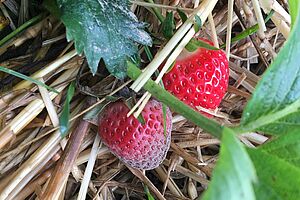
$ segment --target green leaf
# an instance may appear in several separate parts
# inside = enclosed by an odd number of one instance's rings
[[[144,190],[147,197],[147,200],[155,200],[155,199],[150,192],[147,186],[148,185],[144,185]]]
[[[256,197],[256,199],[261,200],[282,200],[281,198],[277,196],[276,192],[268,185],[262,182],[259,182],[258,180],[258,182],[254,184],[254,189]]]
[[[276,196],[277,199],[286,200],[286,199],[291,200],[298,200],[300,196],[300,169],[274,156],[257,149],[248,149],[249,156],[250,156],[255,167],[258,178],[258,185],[256,185],[256,195],[258,200],[273,199],[265,193],[271,192],[272,196]]]
[[[178,13],[183,23],[188,19],[187,15],[182,11],[180,9],[176,9],[176,10]]]
[[[61,17],[61,13],[57,3],[57,1],[53,0],[44,0],[43,2],[43,6],[52,14],[57,18],[59,19]]]
[[[295,131],[296,130],[300,130],[300,64],[299,60],[300,50],[300,42],[299,38],[300,32],[300,15],[298,15],[288,40],[274,61],[266,72],[257,86],[252,98],[245,108],[242,118],[240,127],[235,130],[239,132],[260,131],[271,134],[282,134]]]
[[[289,5],[290,13],[292,21],[292,27],[295,23],[298,15],[299,18],[299,13],[300,9],[299,7],[300,1],[298,0],[289,0]]]
[[[199,48],[205,48],[211,50],[219,50],[219,49],[201,40],[198,40],[194,38],[193,37],[190,41],[185,47],[189,52],[193,52],[197,50]]]
[[[117,0],[113,1],[105,0],[91,0],[87,1],[67,0],[57,0],[59,6],[62,14],[61,18],[67,29],[67,40],[74,40],[76,49],[79,54],[84,52],[89,64],[89,66],[93,74],[96,73],[100,59],[103,59],[109,72],[118,78],[123,79],[126,75],[126,58],[133,56],[139,52],[136,43],[152,46],[152,40],[148,33],[143,30],[146,24],[138,22],[137,18],[130,10],[128,0]]]
[[[229,128],[225,128],[223,133],[220,152],[220,157],[215,168],[213,172],[211,184],[210,182],[208,189],[204,194],[203,200],[241,200],[239,199],[248,200],[254,200],[255,198],[254,191],[252,183],[256,181],[256,176],[254,167],[244,147],[238,140],[234,134]]]
[[[168,12],[165,19],[162,24],[162,32],[164,36],[166,39],[170,39],[174,34],[175,26],[175,22],[173,12]]]
[[[7,68],[5,67],[0,66],[0,71],[7,73],[22,79],[33,83],[40,86],[44,87],[49,90],[58,94],[59,92],[53,88],[40,81],[27,76],[23,74]]]
[[[300,135],[298,131],[294,132],[282,135],[271,141],[261,146],[260,147],[261,150],[273,155],[293,165],[300,168]]]
[[[70,103],[75,91],[75,83],[73,82],[69,85],[66,98],[64,106],[61,114],[59,118],[60,128],[61,137],[65,137],[69,129],[69,123],[70,107]]]

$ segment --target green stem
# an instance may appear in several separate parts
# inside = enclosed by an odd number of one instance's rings
[[[255,33],[259,30],[259,25],[257,24],[254,25],[246,29],[242,32],[233,38],[231,39],[231,43],[233,43],[243,39]],[[267,17],[266,16],[265,23],[267,23],[273,15],[274,14],[274,10],[271,10]],[[226,44],[222,44],[220,48],[225,48]]]
[[[156,16],[161,23],[163,22],[165,18],[164,17],[161,13],[160,9],[156,8],[152,8],[153,11]],[[149,3],[154,3],[152,4],[156,3],[152,0],[145,0]]]
[[[23,24],[15,30],[5,37],[0,41],[0,47],[8,41],[24,30],[30,26],[34,24],[43,18],[44,14],[39,14],[41,15],[36,16],[33,18],[27,21],[27,22]]]
[[[222,132],[224,127],[220,125],[214,121],[207,118],[201,115],[201,114],[185,104],[174,96],[162,88],[153,81],[152,80],[148,80],[146,84],[144,85],[144,89],[151,93],[153,96],[163,103],[167,105],[172,109],[200,127],[214,136],[220,139],[222,135]],[[129,61],[128,60],[127,65],[128,65],[127,74],[131,79],[136,80],[142,72],[134,64]]]

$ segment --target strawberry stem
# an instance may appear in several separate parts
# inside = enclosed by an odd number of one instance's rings
[[[171,108],[172,109],[197,125],[214,136],[218,138],[221,138],[223,129],[224,127],[214,121],[207,118],[203,116],[198,112],[193,109],[162,88],[152,80],[150,80],[152,79],[148,80],[144,86],[144,89],[151,93],[154,97]],[[136,65],[129,61],[127,63],[128,68],[127,69],[127,74],[131,79],[136,80],[139,76],[142,73],[140,69],[136,67]]]

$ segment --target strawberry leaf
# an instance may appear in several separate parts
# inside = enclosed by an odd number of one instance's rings
[[[256,175],[254,167],[245,149],[242,144],[238,141],[233,132],[229,129],[225,128],[223,132],[220,154],[220,157],[215,168],[213,172],[211,184],[210,182],[208,189],[204,194],[203,200],[230,200],[237,200],[241,199],[246,200],[255,200],[254,190],[252,184],[256,179]]]
[[[271,141],[265,144],[260,147],[261,150],[273,155],[284,160],[297,167],[300,167],[300,134],[297,132],[293,132],[286,134],[282,135]]]
[[[300,64],[299,60],[300,50],[300,42],[299,38],[300,32],[300,14],[293,20],[293,27],[288,40],[283,48],[279,53],[277,57],[269,68],[265,73],[262,79],[257,86],[252,98],[246,107],[244,111],[240,127],[235,131],[240,132],[247,132],[256,130],[271,134],[282,134],[295,131],[300,129]],[[299,12],[300,10],[300,3],[296,4]]]
[[[297,177],[300,177],[300,169],[296,167],[273,155],[271,155],[258,149],[247,149],[248,153],[250,156],[255,167],[258,178],[258,184],[255,185],[255,191],[257,199],[264,200],[279,199],[283,200],[287,199],[291,200],[295,200],[299,199],[300,193],[300,187],[299,189],[300,179]]]
[[[106,0],[91,0],[87,1],[65,0],[57,0],[59,6],[61,10],[61,18],[67,29],[67,40],[74,40],[76,49],[79,54],[84,52],[89,64],[89,66],[93,74],[96,73],[100,59],[103,59],[109,72],[118,78],[123,79],[126,75],[126,58],[136,55],[138,50],[136,43],[152,46],[152,38],[142,29],[145,27],[145,23],[140,23],[135,15],[130,10],[128,0],[116,0],[112,1]]]

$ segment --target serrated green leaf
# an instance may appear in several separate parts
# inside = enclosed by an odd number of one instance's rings
[[[116,0],[112,1],[106,0],[89,0],[85,1],[69,0],[57,0],[57,1],[62,13],[61,18],[67,29],[67,41],[74,40],[76,49],[79,54],[84,52],[89,64],[89,66],[93,74],[96,73],[100,59],[103,59],[109,72],[118,78],[123,79],[126,75],[126,58],[135,55],[138,51],[136,43],[138,43],[151,46],[152,40],[148,33],[143,30],[146,24],[138,22],[137,18],[130,10],[128,0]]]
[[[274,61],[266,72],[257,86],[252,98],[245,108],[242,118],[240,127],[236,129],[237,132],[260,131],[271,134],[282,134],[295,131],[296,130],[300,130],[300,64],[299,60],[300,50],[300,42],[299,38],[300,32],[300,15],[298,15],[288,40]]]
[[[58,94],[59,92],[53,88],[38,80],[32,78],[23,74],[7,68],[5,67],[0,66],[0,71],[7,73],[22,79],[30,82],[40,86],[44,87],[49,90]]]
[[[265,144],[261,146],[260,147],[261,150],[273,155],[286,161],[295,166],[300,168],[300,135],[298,131],[294,132],[282,135]]]
[[[258,178],[259,185],[256,185],[256,191],[255,189],[257,199],[261,200],[269,200],[270,198],[266,193],[271,191],[272,196],[276,196],[279,200],[298,200],[300,196],[300,169],[274,156],[257,149],[248,149],[249,156],[250,156],[255,167]]]
[[[70,103],[75,91],[75,85],[73,81],[69,86],[68,89],[66,98],[62,112],[59,118],[60,129],[61,137],[65,137],[69,130],[70,107]]]
[[[251,161],[245,149],[241,143],[237,139],[233,132],[229,129],[225,128],[223,132],[222,140],[221,144],[220,157],[215,168],[213,172],[211,184],[210,182],[208,189],[204,194],[203,200],[244,200],[254,200],[255,198],[253,186],[253,182],[255,182],[256,178],[255,170]]]
[[[168,12],[165,19],[162,24],[162,32],[164,36],[166,39],[170,39],[174,34],[175,26],[175,22],[173,12]]]

